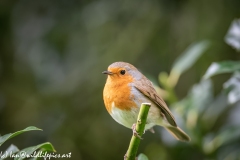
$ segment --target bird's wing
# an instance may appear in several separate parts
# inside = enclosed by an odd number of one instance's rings
[[[140,80],[142,81],[138,81],[135,83],[134,84],[137,89],[151,100],[160,108],[162,112],[165,116],[168,122],[173,126],[177,126],[175,119],[171,112],[162,98],[159,96],[158,95],[151,82],[145,77],[142,77],[144,78]]]

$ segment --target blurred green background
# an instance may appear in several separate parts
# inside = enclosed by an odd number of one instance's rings
[[[23,148],[48,141],[53,144],[58,153],[72,153],[72,159],[97,160],[122,159],[128,147],[132,131],[116,123],[107,112],[103,104],[102,95],[103,88],[107,77],[101,74],[112,62],[119,61],[129,62],[134,65],[157,85],[165,89],[169,96],[162,94],[177,118],[177,123],[193,138],[190,143],[178,142],[159,127],[155,127],[156,134],[146,132],[140,145],[139,152],[143,152],[152,160],[165,159],[169,160],[182,159],[208,160],[215,159],[222,159],[231,160],[240,159],[240,123],[240,102],[228,103],[228,98],[229,89],[225,83],[233,74],[222,74],[206,80],[201,80],[211,63],[227,60],[240,60],[240,54],[225,42],[224,38],[233,20],[240,16],[240,0],[210,0],[195,1],[191,0],[127,1],[111,1],[43,0],[39,1],[23,0],[1,0],[0,5],[0,135],[12,132],[31,126],[40,127],[44,132],[33,132],[22,135],[1,146],[0,152],[13,143],[19,147]],[[193,65],[176,80],[177,84],[168,86],[164,80],[171,71],[179,56],[183,54],[190,45],[197,42],[208,43],[203,55],[199,57]]]

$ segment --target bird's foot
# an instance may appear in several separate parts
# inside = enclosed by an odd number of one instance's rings
[[[134,136],[140,138],[138,139],[142,139],[138,132],[136,130],[136,126],[135,122],[132,126],[133,134]],[[145,131],[144,132],[145,134]]]

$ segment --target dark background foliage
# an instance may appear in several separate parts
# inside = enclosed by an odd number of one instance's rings
[[[224,42],[224,38],[232,21],[240,15],[240,0],[210,0],[195,1],[191,0],[129,1],[114,1],[106,0],[102,1],[46,0],[37,1],[25,0],[1,0],[0,5],[0,133],[4,134],[25,128],[32,125],[43,129],[43,132],[37,132],[27,133],[12,140],[2,146],[2,150],[12,143],[22,148],[47,141],[51,142],[59,153],[67,153],[72,152],[72,159],[122,159],[127,149],[132,131],[116,123],[108,114],[103,104],[102,93],[106,78],[101,72],[105,70],[110,63],[117,61],[125,61],[133,64],[155,83],[159,85],[158,78],[159,73],[163,71],[169,73],[175,61],[192,43],[207,40],[210,44],[207,50],[190,69],[181,76],[175,88],[179,103],[186,105],[186,99],[195,94],[190,91],[194,84],[199,83],[212,89],[203,90],[210,95],[209,103],[203,103],[206,110],[214,98],[225,99],[218,96],[223,92],[223,83],[229,79],[231,74],[219,75],[206,82],[199,82],[212,62],[227,60],[240,60],[240,54]],[[164,132],[162,128],[156,127],[156,134],[146,133],[141,143],[139,152],[143,152],[152,159],[224,159],[223,153],[239,148],[240,139],[236,138],[234,143],[227,143],[225,148],[221,146],[213,151],[203,144],[210,139],[203,136],[210,134],[215,135],[224,124],[228,124],[228,117],[235,117],[230,114],[240,114],[239,110],[231,110],[237,108],[237,104],[228,108],[224,116],[220,116],[209,128],[207,123],[211,123],[211,118],[206,121],[197,121],[194,127],[184,127],[187,122],[187,117],[183,119],[181,124],[193,139],[190,143],[177,142],[169,137],[170,141],[164,140]],[[171,109],[176,109],[178,105],[174,106],[166,97]],[[201,116],[200,109],[193,113]],[[209,111],[213,116],[216,108]]]

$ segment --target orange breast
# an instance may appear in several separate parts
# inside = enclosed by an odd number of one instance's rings
[[[131,89],[129,85],[127,85],[133,81],[133,79],[132,78],[122,79],[116,79],[117,77],[112,78],[110,77],[109,76],[105,85],[103,95],[105,106],[108,112],[111,113],[112,106],[113,102],[115,106],[116,107],[123,110],[130,110],[132,106],[133,107],[137,107],[137,106],[131,99],[135,98],[131,94]]]

